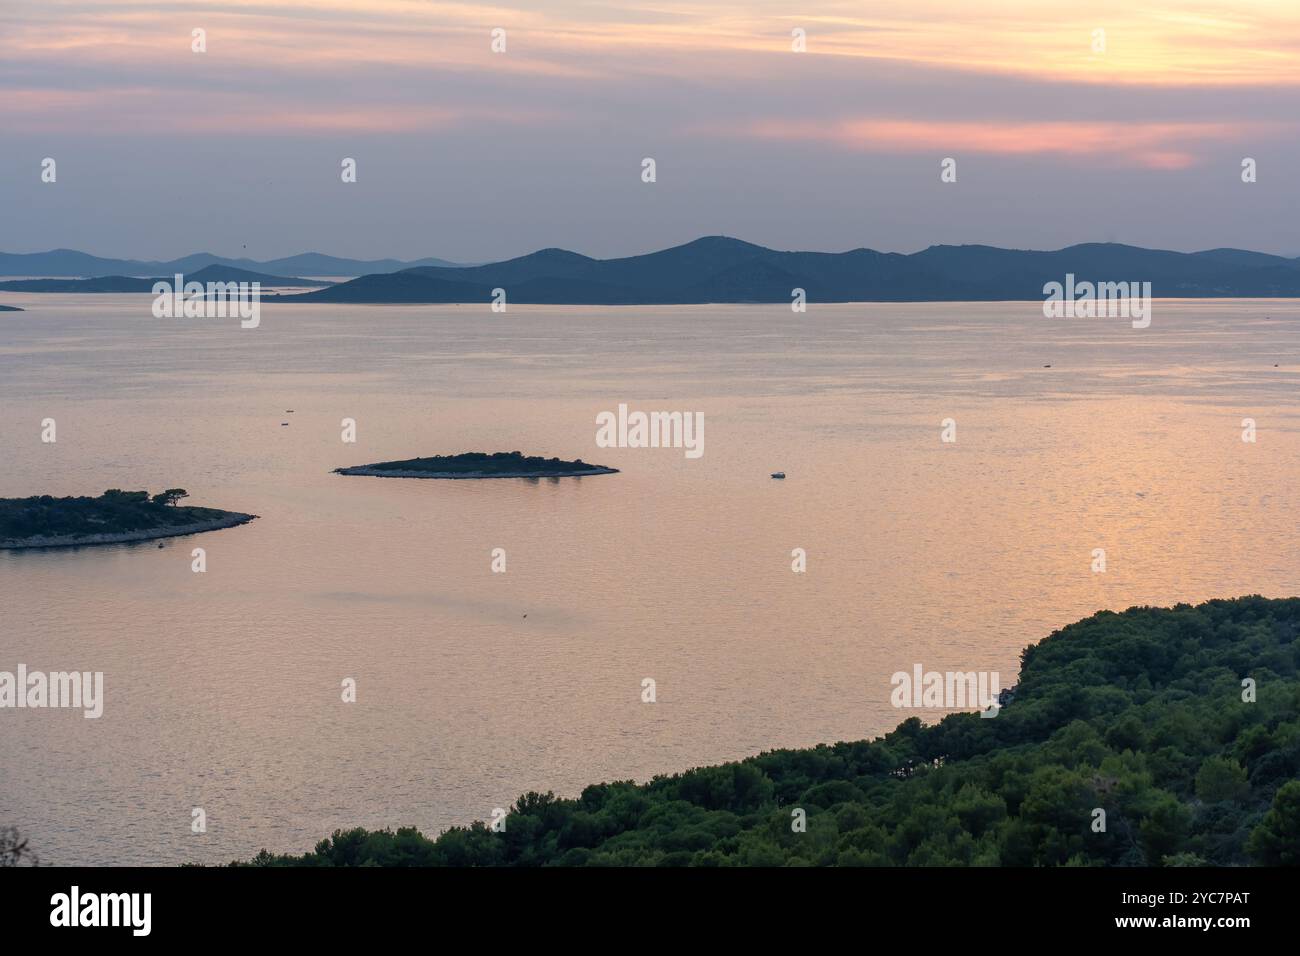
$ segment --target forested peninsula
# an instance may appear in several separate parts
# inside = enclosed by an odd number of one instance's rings
[[[499,833],[480,821],[428,839],[415,829],[337,831],[303,856],[260,853],[249,863],[260,866],[539,866],[543,865],[754,866],[806,865],[929,866],[1161,866],[1300,865],[1300,598],[1274,599],[1252,596],[1188,606],[1098,612],[1023,650],[1015,697],[992,720],[973,713],[951,714],[930,727],[911,717],[880,739],[768,752],[745,760],[656,778],[641,786],[629,781],[590,785],[573,800],[532,792],[518,798]]]

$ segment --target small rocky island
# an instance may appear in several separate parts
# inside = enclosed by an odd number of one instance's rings
[[[99,497],[62,497],[40,496],[0,499],[0,550],[121,543],[192,534],[237,526],[255,520],[254,515],[201,507],[178,507],[177,502],[188,495],[184,489],[174,488],[151,496],[147,491],[109,490]]]
[[[577,477],[617,473],[617,469],[586,463],[579,459],[572,461],[534,456],[525,456],[519,451],[494,453],[474,452],[448,456],[436,456],[334,469],[336,474],[387,477],[461,479],[514,478],[544,478]]]

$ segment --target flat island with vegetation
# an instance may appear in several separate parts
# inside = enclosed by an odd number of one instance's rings
[[[0,549],[16,549],[120,543],[192,534],[232,527],[255,520],[255,515],[201,507],[179,507],[177,501],[189,496],[184,489],[174,488],[151,496],[147,491],[109,490],[99,497],[64,497],[40,496],[0,499]]]
[[[336,474],[388,477],[457,479],[577,477],[617,473],[617,469],[586,463],[579,459],[572,461],[534,456],[524,456],[520,451],[492,453],[474,452],[448,456],[436,456],[335,469]]]
[[[656,778],[645,784],[623,781],[590,785],[573,800],[532,792],[517,799],[498,833],[480,821],[428,839],[415,829],[338,831],[301,856],[260,853],[250,863],[262,866],[767,866],[798,865],[939,866],[1211,866],[1300,865],[1300,598],[1270,599],[1255,596],[1161,609],[1145,607],[1099,612],[1023,650],[1015,696],[990,719],[975,713],[952,714],[929,726],[911,716],[882,738],[765,753],[748,759]]]

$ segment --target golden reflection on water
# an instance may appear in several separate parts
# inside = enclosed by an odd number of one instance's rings
[[[0,495],[97,493],[108,487],[187,487],[193,502],[261,514],[246,527],[155,545],[0,555],[5,617],[0,667],[104,670],[107,701],[100,721],[62,712],[6,711],[0,745],[7,809],[50,863],[222,861],[269,849],[302,850],[337,827],[415,824],[428,831],[486,816],[529,788],[572,794],[591,781],[647,777],[774,748],[878,735],[909,714],[889,706],[890,675],[899,669],[996,670],[1011,685],[1022,647],[1097,609],[1296,591],[1296,303],[1160,302],[1147,334],[1097,322],[1047,323],[1033,304],[820,306],[801,318],[771,307],[597,310],[517,309],[502,317],[463,309],[266,307],[259,331],[156,323],[134,298],[44,297],[3,327]],[[331,468],[419,454],[516,449],[613,465],[620,475],[553,482],[442,482],[336,477]],[[595,448],[595,415],[618,406],[705,412],[705,452]],[[206,807],[210,832],[189,834],[191,807]],[[58,419],[59,443],[39,444],[39,421]],[[358,420],[358,444],[340,443],[341,418]],[[207,549],[208,573],[190,572],[190,548]],[[358,704],[340,703],[342,678],[358,680]],[[493,547],[507,549],[508,573],[490,573]],[[807,549],[808,573],[791,573],[791,549]],[[658,703],[640,703],[642,678],[657,681]],[[957,421],[957,442],[940,442],[942,419]],[[1256,419],[1258,441],[1241,441],[1244,417]],[[1093,549],[1106,549],[1107,572],[1092,573]]]

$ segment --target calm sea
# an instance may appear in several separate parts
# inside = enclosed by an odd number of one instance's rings
[[[252,525],[168,542],[0,555],[0,669],[104,671],[106,703],[98,721],[71,711],[0,710],[0,824],[18,825],[46,864],[223,862],[268,849],[301,852],[338,827],[415,825],[428,832],[486,817],[530,788],[572,796],[592,781],[638,779],[782,748],[876,736],[911,714],[890,706],[890,675],[899,670],[993,670],[1013,684],[1022,647],[1097,609],[1298,592],[1296,465],[1300,451],[1300,302],[1156,301],[1151,328],[1135,331],[1125,319],[1045,320],[1037,303],[868,305],[638,308],[292,306],[264,304],[260,329],[241,330],[236,320],[154,320],[147,296],[5,296],[30,311],[0,315],[0,496],[97,494],[107,488],[188,488],[192,503],[260,514]],[[620,475],[552,481],[424,481],[333,476],[333,467],[468,450],[516,450],[617,466]],[[595,417],[618,407],[704,413],[704,456],[692,461],[679,449],[598,449]],[[191,572],[191,548],[206,548],[207,572]],[[357,443],[341,442],[341,419],[356,419]],[[40,442],[44,418],[56,419],[57,443]],[[205,809],[207,833],[191,833],[192,809]],[[807,572],[791,572],[793,549],[806,549]],[[506,573],[491,572],[493,548],[505,549]],[[340,700],[345,678],[356,680],[357,703]],[[655,680],[657,703],[642,703],[643,679]],[[954,420],[956,442],[940,441],[943,420]],[[1254,419],[1257,441],[1242,442],[1244,418]],[[1091,570],[1096,548],[1106,550],[1106,573]]]

